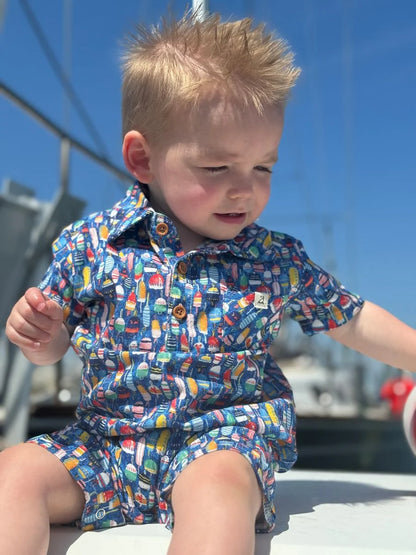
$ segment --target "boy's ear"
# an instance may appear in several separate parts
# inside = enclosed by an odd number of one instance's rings
[[[153,175],[150,170],[150,148],[145,138],[139,131],[131,130],[125,134],[123,142],[122,152],[125,165],[128,171],[142,183],[148,184],[152,181]]]

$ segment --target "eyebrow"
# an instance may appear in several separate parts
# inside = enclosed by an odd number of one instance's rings
[[[278,156],[277,152],[273,152],[268,155],[265,156],[264,161],[270,163],[274,164],[275,163],[278,161]]]
[[[239,154],[235,153],[231,151],[223,150],[217,150],[214,148],[205,148],[200,150],[200,155],[217,160],[221,160],[225,158],[231,159],[235,159],[239,157]],[[278,160],[278,155],[276,151],[267,154],[263,157],[261,162],[275,164]]]

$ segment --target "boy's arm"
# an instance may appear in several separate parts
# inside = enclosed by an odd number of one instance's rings
[[[366,301],[359,313],[347,323],[337,328],[328,331],[327,335],[346,346],[358,351],[363,354],[387,364],[401,369],[416,372],[416,330],[407,325],[382,308],[370,302]]]
[[[59,304],[45,296],[39,288],[29,288],[14,306],[6,323],[6,334],[9,340],[20,348],[25,356],[33,363],[39,365],[53,364],[62,358],[69,346],[70,340],[70,334],[63,322],[63,311]]]

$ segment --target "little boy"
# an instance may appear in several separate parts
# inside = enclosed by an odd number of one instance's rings
[[[416,332],[373,304],[355,296],[309,259],[301,243],[288,235],[266,230],[255,223],[269,199],[271,170],[277,160],[286,99],[299,73],[285,44],[248,20],[224,24],[214,15],[201,23],[190,16],[149,31],[140,27],[129,45],[124,63],[123,100],[123,155],[126,167],[137,180],[113,210],[95,214],[65,229],[53,245],[54,259],[39,287],[29,289],[13,308],[7,324],[7,335],[34,364],[51,364],[62,357],[71,343],[83,361],[81,396],[74,425],[7,450],[0,455],[1,489],[0,552],[5,553],[46,553],[50,523],[78,522],[84,531],[132,523],[162,522],[174,528],[169,553],[245,554],[254,552],[254,531],[269,531],[274,525],[274,472],[288,470],[296,460],[294,408],[290,386],[267,350],[277,334],[284,311],[298,321],[307,335],[322,331],[346,345],[392,365],[416,371]]]

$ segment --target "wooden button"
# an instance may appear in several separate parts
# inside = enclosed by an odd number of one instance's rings
[[[182,261],[181,260],[178,264],[178,270],[181,275],[186,275],[187,270],[188,268],[186,263]]]
[[[156,225],[156,231],[158,235],[163,236],[167,234],[169,230],[169,228],[167,224],[162,222]]]
[[[174,306],[172,313],[175,318],[179,320],[182,320],[186,317],[187,313],[185,307],[181,304]]]

